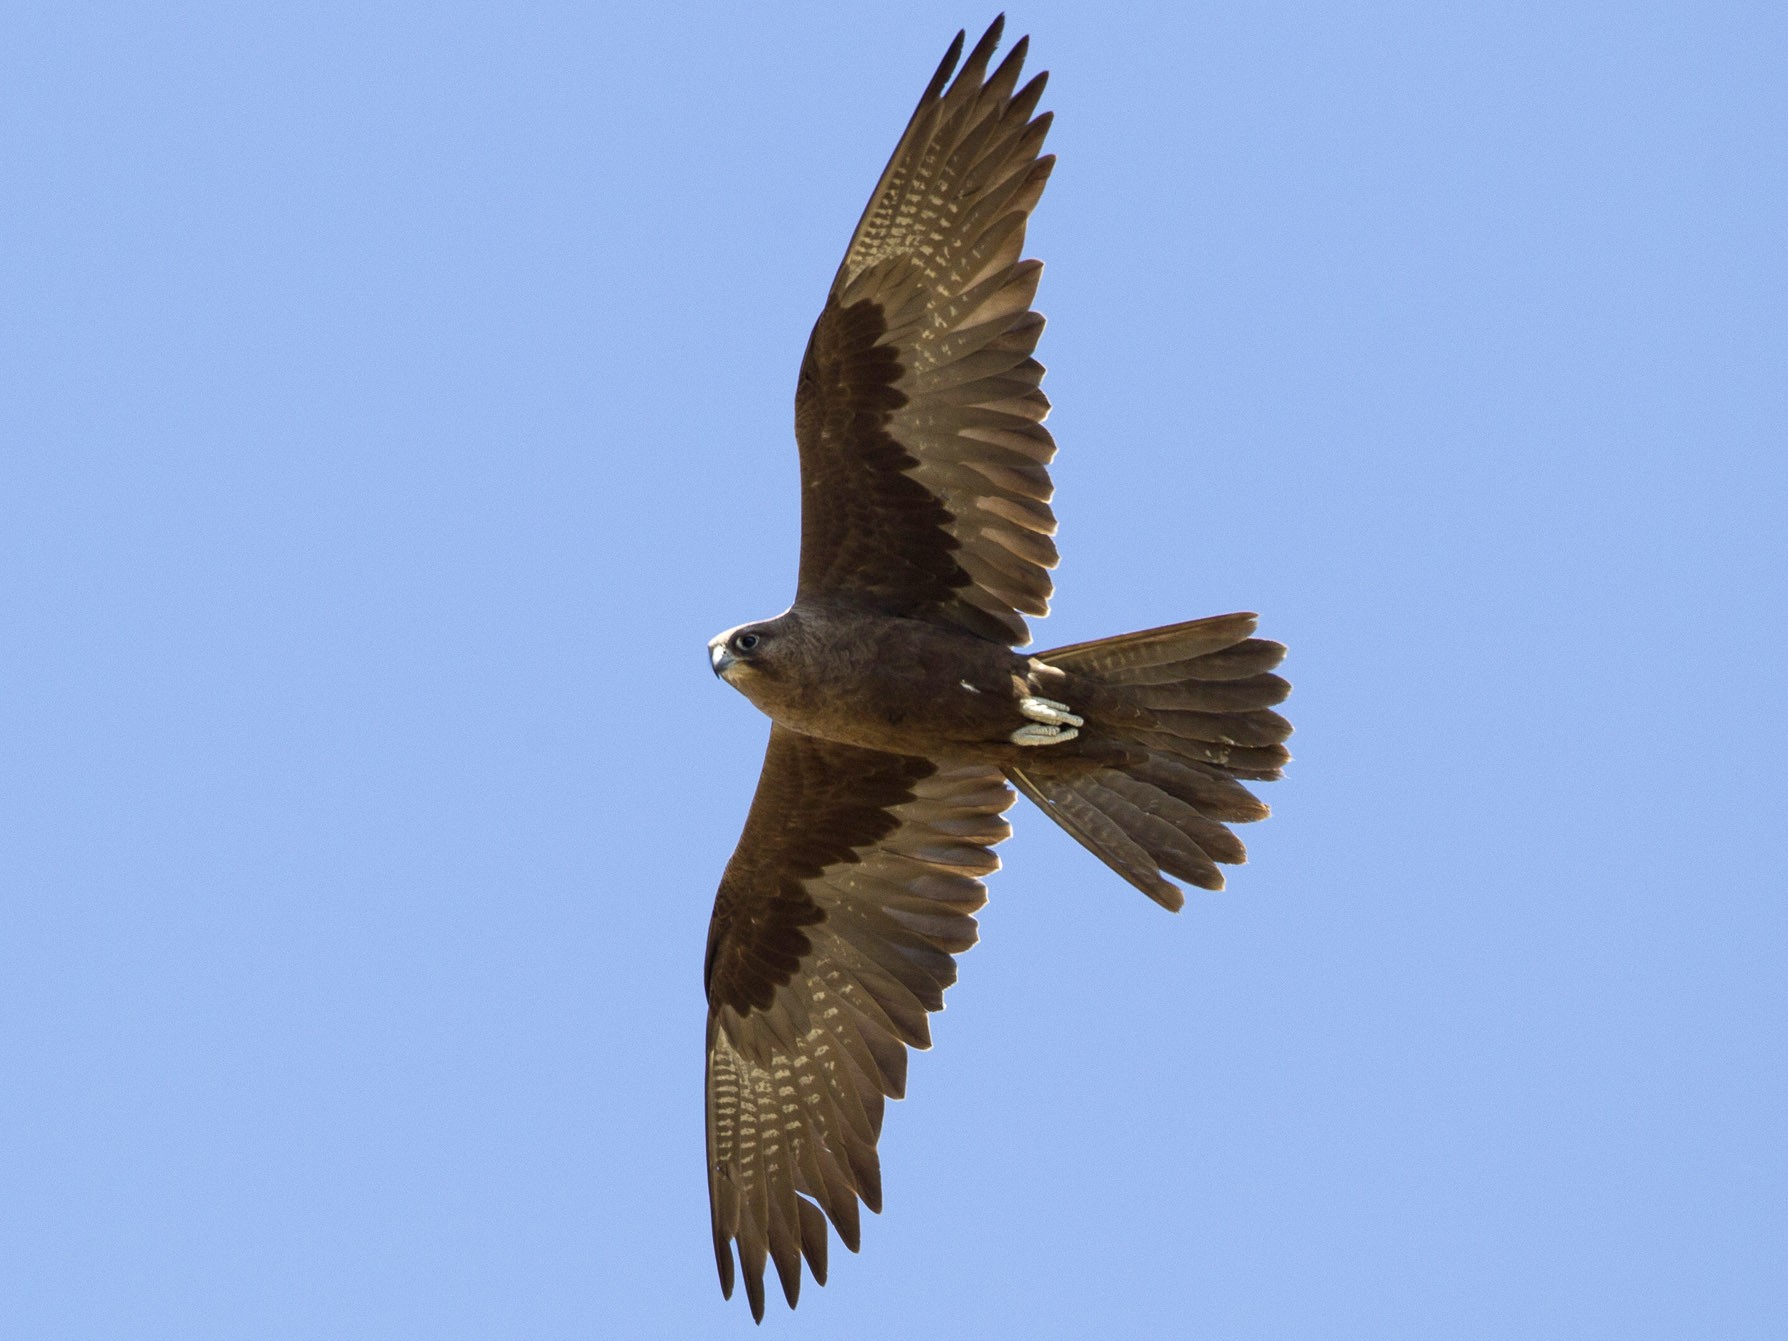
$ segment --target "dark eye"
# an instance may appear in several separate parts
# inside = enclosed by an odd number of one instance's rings
[[[746,653],[753,651],[758,645],[760,641],[759,635],[752,633],[743,633],[735,636],[734,643],[737,650]]]

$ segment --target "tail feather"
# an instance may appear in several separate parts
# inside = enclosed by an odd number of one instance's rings
[[[1183,760],[1207,763],[1237,778],[1253,781],[1271,781],[1280,777],[1283,765],[1289,761],[1289,753],[1283,745],[1250,747],[1190,738],[1166,731],[1136,729],[1129,733],[1132,739],[1154,752]]]
[[[1120,682],[1148,682],[1134,673],[1229,649],[1247,639],[1254,631],[1258,616],[1245,612],[1191,621],[1062,647],[1038,655],[1050,664],[1103,675]]]
[[[1035,778],[1025,771],[1011,767],[1006,774],[1016,787],[1057,823],[1126,880],[1168,909],[1176,912],[1183,906],[1184,894],[1160,874],[1160,860],[1127,832],[1119,821],[1086,795],[1085,779]]]
[[[1152,713],[1159,729],[1183,739],[1256,747],[1276,745],[1288,738],[1292,730],[1288,721],[1278,713],[1265,708],[1222,713],[1160,709]]]
[[[1283,701],[1290,692],[1290,684],[1276,673],[1264,672],[1233,679],[1215,680],[1180,680],[1161,685],[1129,686],[1135,697],[1145,708],[1166,710],[1180,709],[1210,712],[1227,712],[1269,708]],[[1250,640],[1277,649],[1280,644],[1267,644],[1262,640]]]
[[[1248,638],[1232,647],[1198,657],[1183,665],[1183,673],[1189,677],[1208,682],[1234,680],[1270,671],[1280,664],[1287,650],[1283,644],[1268,639]]]
[[[1215,868],[1216,861],[1234,862],[1245,859],[1244,848],[1227,829],[1204,818],[1194,808],[1151,785],[1112,769],[1091,776],[1089,788],[1090,794],[1124,817],[1125,822],[1144,838],[1165,871],[1204,888],[1221,887],[1223,877]]]
[[[1129,771],[1132,776],[1184,801],[1211,820],[1223,822],[1251,822],[1266,818],[1269,808],[1231,776],[1212,766],[1153,754],[1144,763],[1131,766]]]
[[[1282,644],[1252,637],[1256,616],[1235,613],[1037,653],[1038,660],[1067,673],[1071,705],[1086,712],[1087,724],[1079,750],[1041,756],[1005,770],[1014,785],[1118,874],[1170,910],[1181,908],[1185,896],[1168,876],[1214,891],[1225,884],[1218,865],[1245,862],[1245,846],[1224,826],[1264,818],[1269,810],[1240,783],[1276,779],[1289,756],[1282,743],[1293,729],[1271,706],[1284,700],[1291,686],[1272,671],[1286,653]]]

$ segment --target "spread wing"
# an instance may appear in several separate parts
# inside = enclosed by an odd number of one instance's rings
[[[857,1201],[880,1211],[880,1176],[876,1149],[885,1098],[903,1095],[907,1047],[929,1047],[927,1012],[937,1010],[956,971],[952,957],[977,939],[973,914],[986,899],[980,878],[999,865],[989,849],[1010,834],[1002,813],[1013,797],[998,771],[981,765],[949,765],[829,743],[773,726],[763,770],[741,841],[723,876],[710,927],[705,973],[708,998],[706,1112],[708,1169],[714,1242],[723,1291],[731,1297],[735,1241],[753,1315],[762,1320],[765,1255],[773,1262],[791,1308],[798,1296],[802,1255],[819,1284],[826,1280],[826,1218],[852,1252],[859,1246]]]
[[[1028,39],[1020,39],[990,76],[986,70],[1004,23],[996,19],[945,90],[964,41],[960,33],[927,88],[855,231],[804,356],[795,404],[803,493],[799,602],[852,602],[880,612],[950,624],[1006,645],[1030,639],[1023,615],[1046,614],[1056,556],[1048,463],[1054,452],[1034,350],[1044,319],[1031,308],[1042,264],[1020,259],[1028,215],[1042,194],[1054,157],[1039,155],[1051,115],[1031,117],[1047,77],[1040,74],[1014,93]]]

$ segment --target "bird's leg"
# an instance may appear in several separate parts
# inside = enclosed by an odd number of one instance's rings
[[[1071,711],[1067,705],[1049,699],[1027,695],[1019,700],[1018,708],[1031,722],[1012,732],[1009,738],[1012,743],[1023,746],[1040,746],[1067,742],[1076,738],[1085,720]]]

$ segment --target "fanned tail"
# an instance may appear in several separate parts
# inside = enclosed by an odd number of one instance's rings
[[[1226,825],[1262,819],[1270,812],[1241,782],[1273,780],[1290,757],[1283,743],[1293,728],[1273,707],[1288,696],[1290,684],[1272,671],[1286,654],[1283,644],[1253,637],[1257,616],[1239,612],[1038,652],[1036,658],[1067,676],[1062,696],[1088,721],[1077,748],[1049,747],[1033,763],[1005,768],[1015,787],[1117,873],[1171,911],[1183,906],[1184,894],[1167,876],[1215,891],[1225,884],[1219,865],[1245,862],[1245,848]]]

